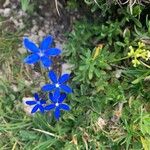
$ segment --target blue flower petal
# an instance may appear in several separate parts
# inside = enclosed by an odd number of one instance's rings
[[[38,107],[41,113],[44,113],[44,107],[42,105],[38,105]]]
[[[45,50],[45,55],[48,56],[56,56],[60,54],[61,52],[61,50],[57,48],[52,48],[48,49],[46,52]]]
[[[51,45],[53,41],[53,40],[52,36],[48,35],[50,36],[45,37],[41,43],[40,45],[40,49],[43,50],[47,50]]]
[[[39,56],[36,54],[32,54],[28,56],[24,59],[24,63],[30,64],[34,64],[35,63],[39,60]]]
[[[39,52],[39,48],[31,41],[27,38],[24,38],[23,43],[26,49],[27,49],[31,52],[35,53]]]
[[[70,110],[70,107],[66,104],[60,104],[59,107],[59,109],[62,109],[68,111]]]
[[[55,108],[55,104],[49,104],[51,105],[47,105],[44,109],[48,111]]]
[[[44,91],[50,91],[54,89],[55,89],[55,85],[49,84],[47,84],[43,86],[42,89]]]
[[[65,85],[60,85],[60,87],[63,91],[68,93],[72,93],[72,90],[69,86]]]
[[[58,88],[56,88],[54,92],[54,96],[53,96],[56,102],[57,102],[59,97],[60,97],[60,89]]]
[[[38,102],[34,101],[26,101],[26,104],[30,105],[34,105]]]
[[[42,105],[47,103],[46,102],[45,100],[40,100],[40,104]]]
[[[41,59],[43,66],[46,67],[46,68],[51,66],[52,62],[47,56],[42,56]]]
[[[54,110],[54,115],[57,120],[59,120],[60,116],[60,111],[59,107],[56,107],[55,112]]]
[[[52,93],[49,93],[49,99],[54,103],[56,103],[56,99],[55,101],[54,97]]]
[[[61,76],[58,81],[61,85],[62,84],[68,80],[69,80],[69,76],[70,78],[69,74],[65,74]]]
[[[36,101],[39,101],[39,97],[37,93],[34,93],[34,97]]]
[[[58,101],[58,103],[62,103],[65,99],[66,98],[66,94],[64,93],[62,93],[59,98]]]
[[[35,105],[31,112],[31,113],[35,113],[38,109],[39,107],[38,106],[40,105]]]
[[[50,79],[53,83],[57,83],[57,77],[54,71],[50,70],[52,71],[49,71],[48,75]]]

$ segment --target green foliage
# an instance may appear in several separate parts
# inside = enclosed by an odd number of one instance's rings
[[[128,56],[130,46],[137,47],[139,41],[145,43],[146,50],[150,50],[150,21],[146,13],[144,14],[145,7],[138,5],[132,6],[132,15],[130,8],[125,6],[121,8],[117,6],[116,9],[116,3],[108,3],[104,0],[86,0],[87,4],[94,7],[95,14],[93,16],[93,21],[86,19],[75,23],[73,31],[68,36],[68,41],[65,45],[64,58],[67,62],[73,65],[72,73],[71,75],[72,79],[70,83],[73,89],[73,94],[67,99],[71,107],[71,111],[67,113],[61,113],[62,117],[59,122],[55,122],[49,113],[45,115],[37,114],[34,116],[27,116],[23,109],[22,98],[26,96],[30,96],[33,91],[39,89],[33,89],[33,83],[27,86],[26,82],[30,82],[34,76],[30,69],[22,65],[22,56],[16,51],[17,47],[20,42],[17,37],[23,37],[17,33],[10,34],[5,34],[1,31],[0,46],[0,60],[1,64],[0,71],[0,123],[0,149],[27,150],[80,150],[85,149],[94,150],[98,149],[103,150],[109,149],[118,150],[122,149],[131,150],[149,150],[150,132],[149,108],[150,92],[149,84],[150,82],[150,70],[146,66],[140,65],[134,68]],[[74,0],[69,0],[68,5],[69,9],[73,9],[78,5],[78,1]],[[29,11],[28,9],[31,5],[30,1],[21,1],[24,11]],[[98,16],[96,10],[101,10],[104,16]],[[38,83],[43,81],[43,78],[38,78]],[[149,64],[149,61],[141,60],[145,62]],[[1,77],[1,71],[4,75]]]
[[[24,12],[32,13],[34,9],[34,4],[33,3],[31,4],[30,0],[21,0],[20,3],[21,3],[21,7]]]
[[[145,42],[147,48],[149,51],[149,45],[147,44],[150,38],[149,29],[149,22],[145,14],[145,22],[141,22],[140,16],[144,8],[138,5],[133,8],[133,14],[129,13],[127,8],[121,10],[118,18],[114,20],[110,20],[105,22],[98,21],[98,20],[93,23],[89,23],[88,21],[81,22],[77,22],[72,33],[69,34],[69,40],[65,48],[64,59],[67,59],[70,64],[74,66],[72,70],[73,73],[72,86],[74,86],[74,94],[71,98],[78,110],[78,117],[82,115],[83,112],[88,114],[90,120],[95,123],[99,116],[107,120],[107,126],[103,130],[98,132],[99,136],[94,136],[99,139],[99,144],[103,141],[100,137],[106,138],[104,146],[114,149],[142,149],[143,143],[141,140],[142,135],[147,140],[147,136],[142,133],[150,131],[150,129],[146,127],[149,123],[149,120],[141,121],[141,105],[143,105],[145,112],[150,97],[148,93],[149,89],[148,85],[150,81],[145,79],[150,75],[149,68],[140,66],[136,68],[132,67],[131,61],[127,55],[129,51],[129,46],[132,45],[137,47],[139,41]],[[116,107],[120,108],[116,112]],[[108,125],[110,121],[112,125]],[[146,25],[142,25],[146,23]]]

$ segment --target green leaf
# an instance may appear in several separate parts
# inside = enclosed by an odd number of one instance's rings
[[[39,138],[38,134],[32,131],[25,130],[21,130],[19,133],[19,138],[20,136],[21,140],[25,141],[34,140]]]

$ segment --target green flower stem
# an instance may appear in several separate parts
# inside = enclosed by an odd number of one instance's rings
[[[150,71],[148,71],[142,75],[133,81],[132,80],[132,84],[136,84],[140,82],[142,80],[148,75],[150,74]]]
[[[130,58],[130,56],[127,56],[125,57],[111,61],[109,63],[117,62],[123,60]]]
[[[141,64],[142,64],[146,67],[150,69],[150,66],[145,63],[144,62],[140,60]]]
[[[45,70],[42,66],[41,61],[40,63],[40,67],[42,75],[42,77],[43,75],[46,82],[48,81],[48,78],[46,74]]]

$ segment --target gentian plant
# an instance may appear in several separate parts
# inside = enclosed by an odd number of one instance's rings
[[[42,87],[42,91],[45,92],[49,92],[49,98],[51,103],[47,105],[47,101],[39,97],[38,93],[35,93],[34,96],[34,100],[25,101],[27,105],[32,105],[34,106],[31,112],[32,113],[34,113],[38,111],[38,110],[42,113],[44,113],[46,111],[53,111],[54,109],[54,118],[55,116],[56,120],[59,120],[60,116],[60,110],[66,110],[66,111],[70,110],[70,107],[65,103],[63,103],[67,95],[67,94],[72,93],[72,89],[65,83],[69,80],[70,76],[69,74],[63,74],[62,76],[58,77],[57,76],[53,70],[50,70],[50,65],[51,67],[52,63],[51,57],[56,56],[61,54],[61,50],[57,48],[54,47],[52,48],[53,39],[52,36],[46,36],[40,44],[38,47],[34,42],[33,42],[26,37],[23,40],[23,44],[24,46],[31,54],[24,59],[24,63],[29,64],[34,64],[40,61],[41,63],[41,67],[44,67],[46,70],[48,67],[48,76],[51,82],[46,84]]]
[[[30,52],[31,52],[31,55],[27,56],[24,60],[25,63],[29,64],[33,64],[39,62],[37,61],[41,61],[43,66],[47,68],[51,66],[52,62],[50,58],[48,57],[52,56],[56,56],[60,54],[61,52],[61,50],[57,48],[50,48],[51,44],[52,46],[53,38],[50,36],[46,36],[48,37],[44,38],[42,42],[41,42],[39,47],[27,38],[24,38],[23,43],[26,49]]]

